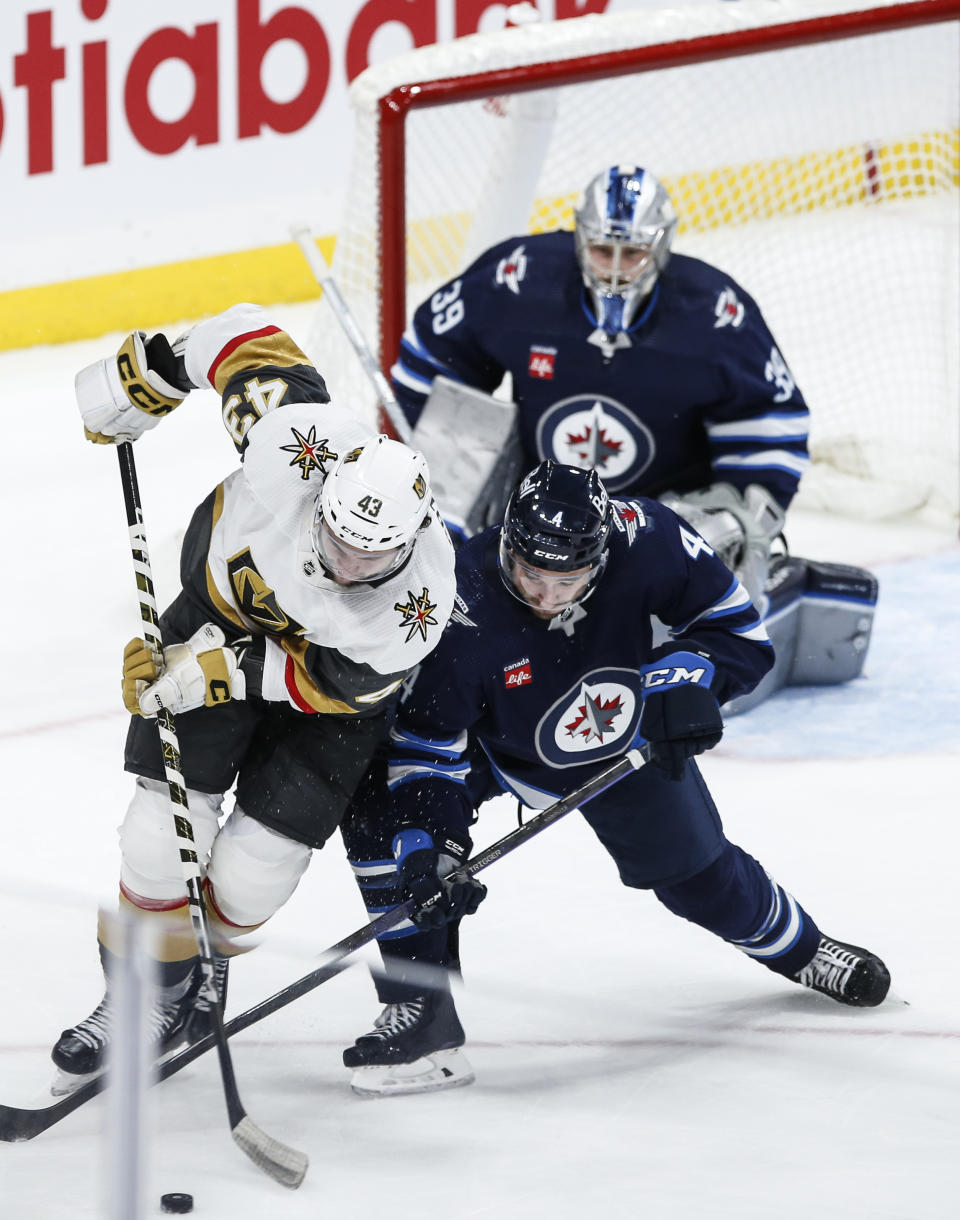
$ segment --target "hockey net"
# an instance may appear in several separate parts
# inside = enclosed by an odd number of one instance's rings
[[[799,502],[875,518],[919,510],[938,519],[958,513],[958,243],[960,0],[879,1],[866,8],[836,0],[715,0],[710,4],[562,20],[428,46],[368,70],[351,86],[356,122],[348,205],[335,250],[334,275],[382,367],[390,369],[406,320],[420,301],[492,243],[513,235],[571,227],[574,201],[592,174],[616,162],[643,164],[665,181],[681,217],[674,249],[703,258],[728,272],[757,300],[812,409],[812,462]],[[375,407],[368,380],[340,343],[331,319],[313,341],[335,394]]]

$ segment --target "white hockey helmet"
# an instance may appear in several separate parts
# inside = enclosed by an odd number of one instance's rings
[[[611,334],[627,329],[652,291],[660,273],[667,264],[677,220],[677,214],[662,183],[648,171],[634,165],[617,165],[602,171],[588,183],[575,210],[575,245],[582,276],[596,310],[598,326]]]
[[[397,570],[409,555],[424,524],[431,502],[427,462],[421,453],[382,434],[370,442],[342,455],[325,479],[315,510],[313,538],[320,563],[340,583],[380,580]]]

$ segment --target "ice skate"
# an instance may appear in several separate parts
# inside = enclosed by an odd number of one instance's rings
[[[56,1096],[67,1095],[104,1071],[113,1038],[113,1007],[109,990],[92,1013],[76,1025],[62,1032],[50,1055],[59,1073],[51,1085],[51,1093]],[[169,988],[160,989],[147,1014],[147,1029],[157,1059],[184,1043],[197,1041],[211,1030],[209,1003],[197,995],[202,975],[198,965],[183,981]],[[218,959],[216,973],[218,991],[223,999],[226,990],[227,959]]]
[[[879,1005],[886,997],[890,984],[890,974],[883,962],[868,950],[821,936],[818,949],[810,963],[793,976],[794,981],[850,1006],[871,1007]]]
[[[361,1036],[343,1055],[344,1066],[353,1069],[350,1085],[353,1091],[362,1097],[378,1097],[416,1093],[464,1086],[474,1082],[474,1072],[461,1051],[465,1038],[450,993],[428,993],[412,1000],[387,1005],[375,1021],[373,1030]]]

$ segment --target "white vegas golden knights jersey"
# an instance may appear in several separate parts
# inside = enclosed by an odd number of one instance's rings
[[[295,342],[256,305],[239,305],[193,328],[182,342],[187,374],[196,387],[213,387],[222,395],[224,424],[243,456],[242,466],[221,483],[195,512],[185,539],[182,564],[185,594],[201,602],[232,639],[249,633],[266,638],[262,692],[266,699],[287,701],[304,711],[362,715],[373,713],[435,646],[452,610],[455,590],[454,550],[439,512],[433,504],[407,563],[381,583],[340,586],[325,575],[311,541],[314,515],[324,477],[340,456],[375,439],[376,429],[349,410],[330,402],[322,378]]]

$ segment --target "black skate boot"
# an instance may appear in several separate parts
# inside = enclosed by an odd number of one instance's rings
[[[61,1073],[50,1088],[55,1095],[68,1094],[103,1071],[109,1054],[113,1036],[113,1007],[109,985],[106,994],[93,1013],[73,1027],[62,1032],[50,1056]],[[157,1059],[183,1042],[196,1039],[189,1029],[201,977],[199,966],[195,965],[184,979],[167,987],[159,988],[147,1015],[147,1027]]]
[[[818,949],[810,963],[792,977],[794,981],[850,1006],[872,1007],[880,1004],[886,996],[890,985],[890,974],[883,962],[868,950],[821,936]]]
[[[388,1004],[374,1022],[374,1029],[363,1035],[343,1053],[344,1066],[353,1069],[351,1088],[361,1096],[385,1096],[435,1090],[466,1085],[474,1081],[474,1073],[459,1048],[463,1046],[465,1038],[450,992],[430,992],[411,1000]]]

